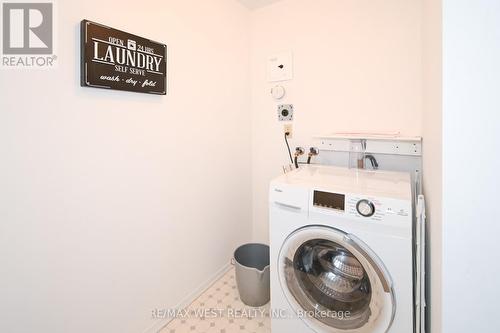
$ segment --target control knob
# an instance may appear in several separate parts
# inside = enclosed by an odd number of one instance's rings
[[[373,216],[375,212],[375,208],[374,204],[371,201],[364,199],[357,202],[356,207],[357,211],[361,216],[365,217],[369,217]]]

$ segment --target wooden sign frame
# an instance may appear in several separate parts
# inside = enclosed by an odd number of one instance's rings
[[[163,95],[167,94],[167,45],[151,40],[84,19],[81,23],[81,86],[90,87]]]

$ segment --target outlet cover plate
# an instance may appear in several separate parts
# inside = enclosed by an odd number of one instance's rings
[[[274,82],[291,80],[293,77],[293,56],[291,51],[273,55],[268,57],[267,66],[267,77],[269,82]]]
[[[283,129],[283,134],[289,133],[287,137],[290,139],[293,138],[293,124],[291,123],[285,123]]]
[[[281,121],[293,121],[293,118],[294,108],[292,104],[279,104],[278,107],[277,111],[278,113],[278,120]]]

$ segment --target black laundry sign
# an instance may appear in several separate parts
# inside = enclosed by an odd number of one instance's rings
[[[84,86],[165,95],[166,91],[166,45],[93,22],[84,19],[81,23],[81,85]]]

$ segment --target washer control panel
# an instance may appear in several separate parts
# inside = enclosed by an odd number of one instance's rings
[[[399,220],[403,217],[411,217],[411,203],[407,201],[389,198],[366,196],[358,194],[337,193],[316,189],[311,192],[309,209],[310,213],[316,216],[322,215],[331,216],[339,216],[350,217],[363,222],[381,222],[390,223],[393,221]]]
[[[346,210],[349,215],[366,220],[379,221],[395,216],[408,216],[412,213],[407,207],[401,204],[401,201],[392,199],[371,197],[363,197],[355,195],[349,195],[346,199]]]

